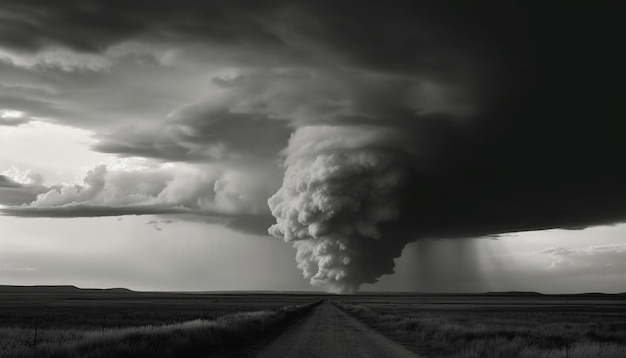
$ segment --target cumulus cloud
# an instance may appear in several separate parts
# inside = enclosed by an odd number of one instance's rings
[[[80,204],[101,205],[111,207],[145,205],[154,205],[174,208],[178,207],[194,210],[211,210],[222,212],[254,213],[259,211],[259,207],[250,201],[262,194],[254,193],[259,188],[247,181],[243,187],[240,182],[232,179],[238,175],[221,168],[203,168],[180,166],[164,166],[139,170],[109,170],[106,165],[100,165],[89,171],[80,185],[60,187],[40,195],[29,206],[34,207],[55,207],[70,204]]]
[[[251,178],[270,175],[257,168],[234,168],[176,165],[164,165],[129,168],[112,168],[105,165],[96,166],[86,174],[82,183],[73,185],[58,185],[40,190],[32,202],[10,206],[2,209],[4,215],[28,217],[84,217],[161,214],[172,214],[205,217],[210,221],[222,222],[234,227],[241,226],[246,231],[250,231],[250,225],[240,224],[243,219],[260,220],[267,212],[265,200],[275,188],[269,180],[258,182]]]
[[[8,169],[1,172],[0,178],[4,178],[5,181],[10,181],[17,184],[21,186],[30,186],[41,185],[43,182],[43,178],[40,174],[36,173],[29,169],[23,170],[15,166]]]
[[[43,185],[43,180],[42,176],[29,170],[22,170],[16,167],[12,167],[8,169],[0,172],[0,205],[8,205],[10,206],[19,205],[32,202],[38,195],[49,190],[47,186]]]
[[[401,133],[389,133],[371,128],[352,128],[355,137],[344,138],[344,130],[329,131],[327,127],[300,127],[292,137],[288,150],[287,167],[282,187],[268,202],[271,210],[277,221],[269,230],[271,234],[293,244],[297,251],[296,259],[305,276],[314,285],[319,285],[330,291],[340,293],[355,292],[362,283],[374,283],[383,274],[393,273],[394,260],[400,253],[404,244],[401,237],[384,236],[381,226],[398,218],[400,194],[406,182],[406,173],[394,154],[392,145],[402,145],[388,140]]]
[[[181,172],[159,167],[137,173],[97,167],[79,185],[58,187],[40,194],[19,213],[76,208],[154,208],[229,213],[236,222],[248,215],[266,215],[245,218],[253,228],[266,223],[267,209],[258,204],[278,190],[268,203],[277,221],[270,231],[297,246],[299,266],[312,281],[335,291],[351,291],[393,270],[393,261],[406,242],[424,237],[463,237],[550,228],[577,228],[626,220],[625,142],[621,128],[623,82],[617,74],[623,65],[619,11],[609,4],[586,7],[487,2],[481,4],[390,1],[383,4],[323,1],[307,2],[186,2],[152,1],[149,8],[126,2],[91,2],[78,6],[69,2],[50,4],[9,1],[2,8],[8,21],[0,23],[0,44],[9,55],[0,60],[0,106],[98,131],[95,150],[122,156],[138,156],[177,162]],[[53,66],[24,65],[28,59],[54,58]],[[276,162],[285,162],[285,175],[281,182]],[[104,66],[78,66],[99,59]],[[266,169],[250,172],[246,167],[253,164]],[[597,26],[581,27],[579,23],[593,23]]]

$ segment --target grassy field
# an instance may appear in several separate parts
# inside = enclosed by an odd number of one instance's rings
[[[305,295],[245,294],[208,294],[135,292],[124,290],[81,290],[71,287],[60,287],[35,289],[9,288],[0,289],[0,327],[9,327],[49,329],[96,329],[117,328],[131,326],[172,324],[195,319],[213,319],[226,314],[252,311],[277,309],[287,305],[295,305],[313,302],[315,297]]]
[[[529,294],[503,294],[499,295],[415,295],[386,296],[382,295],[341,297],[333,300],[335,304],[362,321],[393,339],[428,357],[479,357],[483,358],[496,357],[550,358],[557,357],[583,358],[588,357],[621,358],[626,357],[626,295],[579,295],[549,296]]]
[[[355,317],[391,338],[428,357],[502,357],[541,358],[626,357],[626,295],[582,295],[560,296],[529,294],[441,295],[403,295],[363,294],[346,296],[289,294],[236,294],[147,293],[122,290],[80,290],[70,287],[35,289],[0,287],[0,358],[33,357],[168,357],[179,356],[244,357],[254,346],[270,341],[321,299],[328,299]]]
[[[265,337],[305,313],[320,297],[305,295],[231,294],[140,293],[121,290],[79,290],[68,287],[55,289],[13,290],[5,288],[0,294],[0,357],[175,357],[179,356],[190,357],[210,354],[215,357],[232,355],[239,356],[238,351],[245,352],[246,347]]]

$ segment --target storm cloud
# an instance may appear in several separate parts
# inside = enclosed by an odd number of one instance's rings
[[[5,1],[0,12],[0,71],[0,108],[53,118],[56,122],[97,131],[94,150],[122,157],[145,157],[181,167],[207,164],[212,168],[186,175],[152,171],[140,180],[133,174],[92,172],[79,187],[59,187],[40,194],[27,206],[3,211],[9,215],[81,215],[78,209],[107,216],[109,206],[130,214],[137,205],[159,205],[157,210],[208,210],[250,217],[251,228],[266,224],[271,210],[277,221],[269,232],[295,245],[305,276],[334,291],[347,292],[393,271],[393,262],[406,243],[421,238],[460,238],[548,228],[576,229],[626,220],[626,152],[623,129],[623,31],[617,5],[606,1],[590,5],[527,4],[510,1],[461,2],[391,1],[383,5],[359,2],[299,1],[224,2],[154,1],[149,6],[120,1],[59,2]],[[252,175],[243,168],[254,164]],[[7,89],[19,88],[20,96]]]

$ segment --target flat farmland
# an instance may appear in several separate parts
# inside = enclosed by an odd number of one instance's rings
[[[317,295],[233,293],[225,294],[138,292],[123,290],[82,290],[71,287],[23,288],[3,287],[0,293],[0,357],[181,357],[208,356],[220,357],[245,356],[254,345],[271,338],[292,321],[307,313],[322,297]]]
[[[587,294],[583,295],[548,295],[521,293],[500,294],[452,295],[371,295],[337,297],[333,302],[354,317],[424,356],[441,357],[615,357],[626,357],[626,295]]]
[[[0,327],[9,327],[51,329],[87,329],[118,328],[130,326],[171,324],[194,319],[213,319],[227,314],[265,310],[273,310],[289,305],[307,304],[316,300],[318,296],[291,294],[263,294],[237,293],[219,294],[193,293],[135,292],[121,289],[107,290],[87,290],[70,287],[47,288],[5,289],[0,293]]]
[[[546,295],[527,293],[460,294],[367,294],[345,295],[263,293],[192,293],[134,292],[122,289],[106,290],[82,290],[71,287],[21,288],[2,287],[0,294],[0,356],[4,358],[51,357],[252,357],[286,356],[365,357],[374,352],[381,357],[516,357],[524,358],[563,357],[571,358],[595,357],[626,358],[626,295]]]

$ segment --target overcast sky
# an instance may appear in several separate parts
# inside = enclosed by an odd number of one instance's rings
[[[153,1],[147,2],[2,0],[0,12],[0,285],[71,284],[83,287],[126,287],[139,290],[324,290],[334,292],[365,290],[470,292],[519,290],[547,292],[626,292],[626,152],[623,128],[623,30],[614,5],[523,5],[508,1],[460,2],[388,1],[378,6],[354,1]]]

